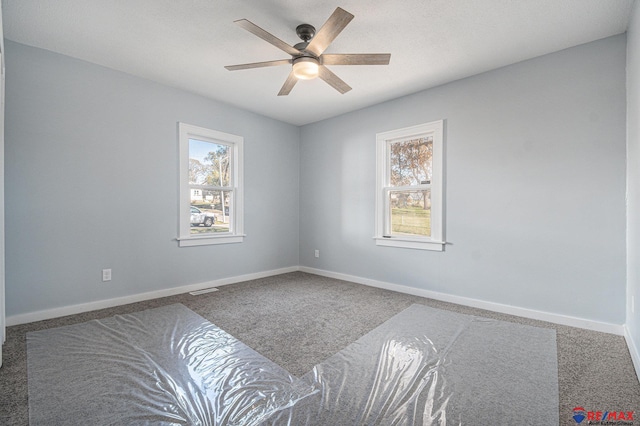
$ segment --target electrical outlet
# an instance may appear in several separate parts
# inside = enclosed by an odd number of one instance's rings
[[[316,249],[314,254],[315,256],[315,258],[319,258],[320,256],[320,251]]]
[[[103,269],[102,272],[102,282],[111,281],[112,277],[112,270],[110,269]]]

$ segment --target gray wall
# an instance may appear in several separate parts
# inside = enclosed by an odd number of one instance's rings
[[[101,67],[42,50],[7,41],[6,146],[6,298],[8,316],[63,306],[123,296],[251,273],[298,265],[299,144],[301,129],[210,100]],[[177,124],[178,120],[245,137],[245,242],[240,244],[184,248],[177,247],[178,198]],[[113,268],[113,282],[101,283],[102,268]]]
[[[301,264],[307,266],[493,302],[621,324],[625,319],[625,36],[616,36],[514,65],[307,126],[300,129],[197,96],[77,60],[10,42],[7,46],[6,177],[6,279],[7,315],[11,315],[162,289]],[[374,246],[375,133],[445,118],[446,239],[451,242],[443,253]],[[177,120],[245,136],[246,241],[242,244],[187,248],[177,248]],[[113,282],[101,283],[100,269],[113,268]],[[314,248],[322,251],[319,260],[313,257]]]
[[[640,3],[636,0],[628,32],[627,59],[627,133],[628,142],[627,161],[627,190],[628,194],[627,215],[627,279],[628,303],[626,323],[631,337],[636,347],[640,349],[640,209]],[[631,296],[635,296],[635,313],[631,312]]]
[[[300,263],[305,266],[514,306],[620,324],[625,320],[625,40],[624,34],[541,57],[314,124],[302,127],[300,198]],[[445,174],[446,240],[450,242],[444,253],[376,246],[374,242],[375,133],[445,118]],[[320,250],[320,259],[313,258],[314,248]]]

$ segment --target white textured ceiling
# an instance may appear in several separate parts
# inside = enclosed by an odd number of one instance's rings
[[[527,59],[624,32],[627,28],[632,0],[314,0],[2,0],[5,39],[49,50],[186,90],[296,125],[306,124]],[[287,66],[227,72],[226,65],[290,58],[287,54],[232,23],[244,17],[292,45],[299,42],[294,29],[299,23],[309,23],[319,28],[338,5],[356,16],[325,53],[392,53],[389,66],[330,66],[332,70],[352,87],[352,91],[342,95],[320,80],[300,81],[288,97],[276,96],[291,69]]]

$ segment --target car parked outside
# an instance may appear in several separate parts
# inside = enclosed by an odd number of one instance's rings
[[[190,215],[190,220],[191,226],[198,226],[202,225],[207,227],[211,227],[215,222],[215,215],[209,212],[205,212],[194,206],[191,206]]]

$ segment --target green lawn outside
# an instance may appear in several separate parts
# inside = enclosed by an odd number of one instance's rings
[[[228,224],[218,224],[220,225],[215,225],[211,227],[197,226],[192,226],[190,229],[190,234],[192,235],[201,234],[205,234],[223,232],[229,232],[229,228]]]
[[[392,208],[391,215],[392,234],[414,235],[421,236],[431,236],[431,223],[430,210],[425,210],[421,208]]]

